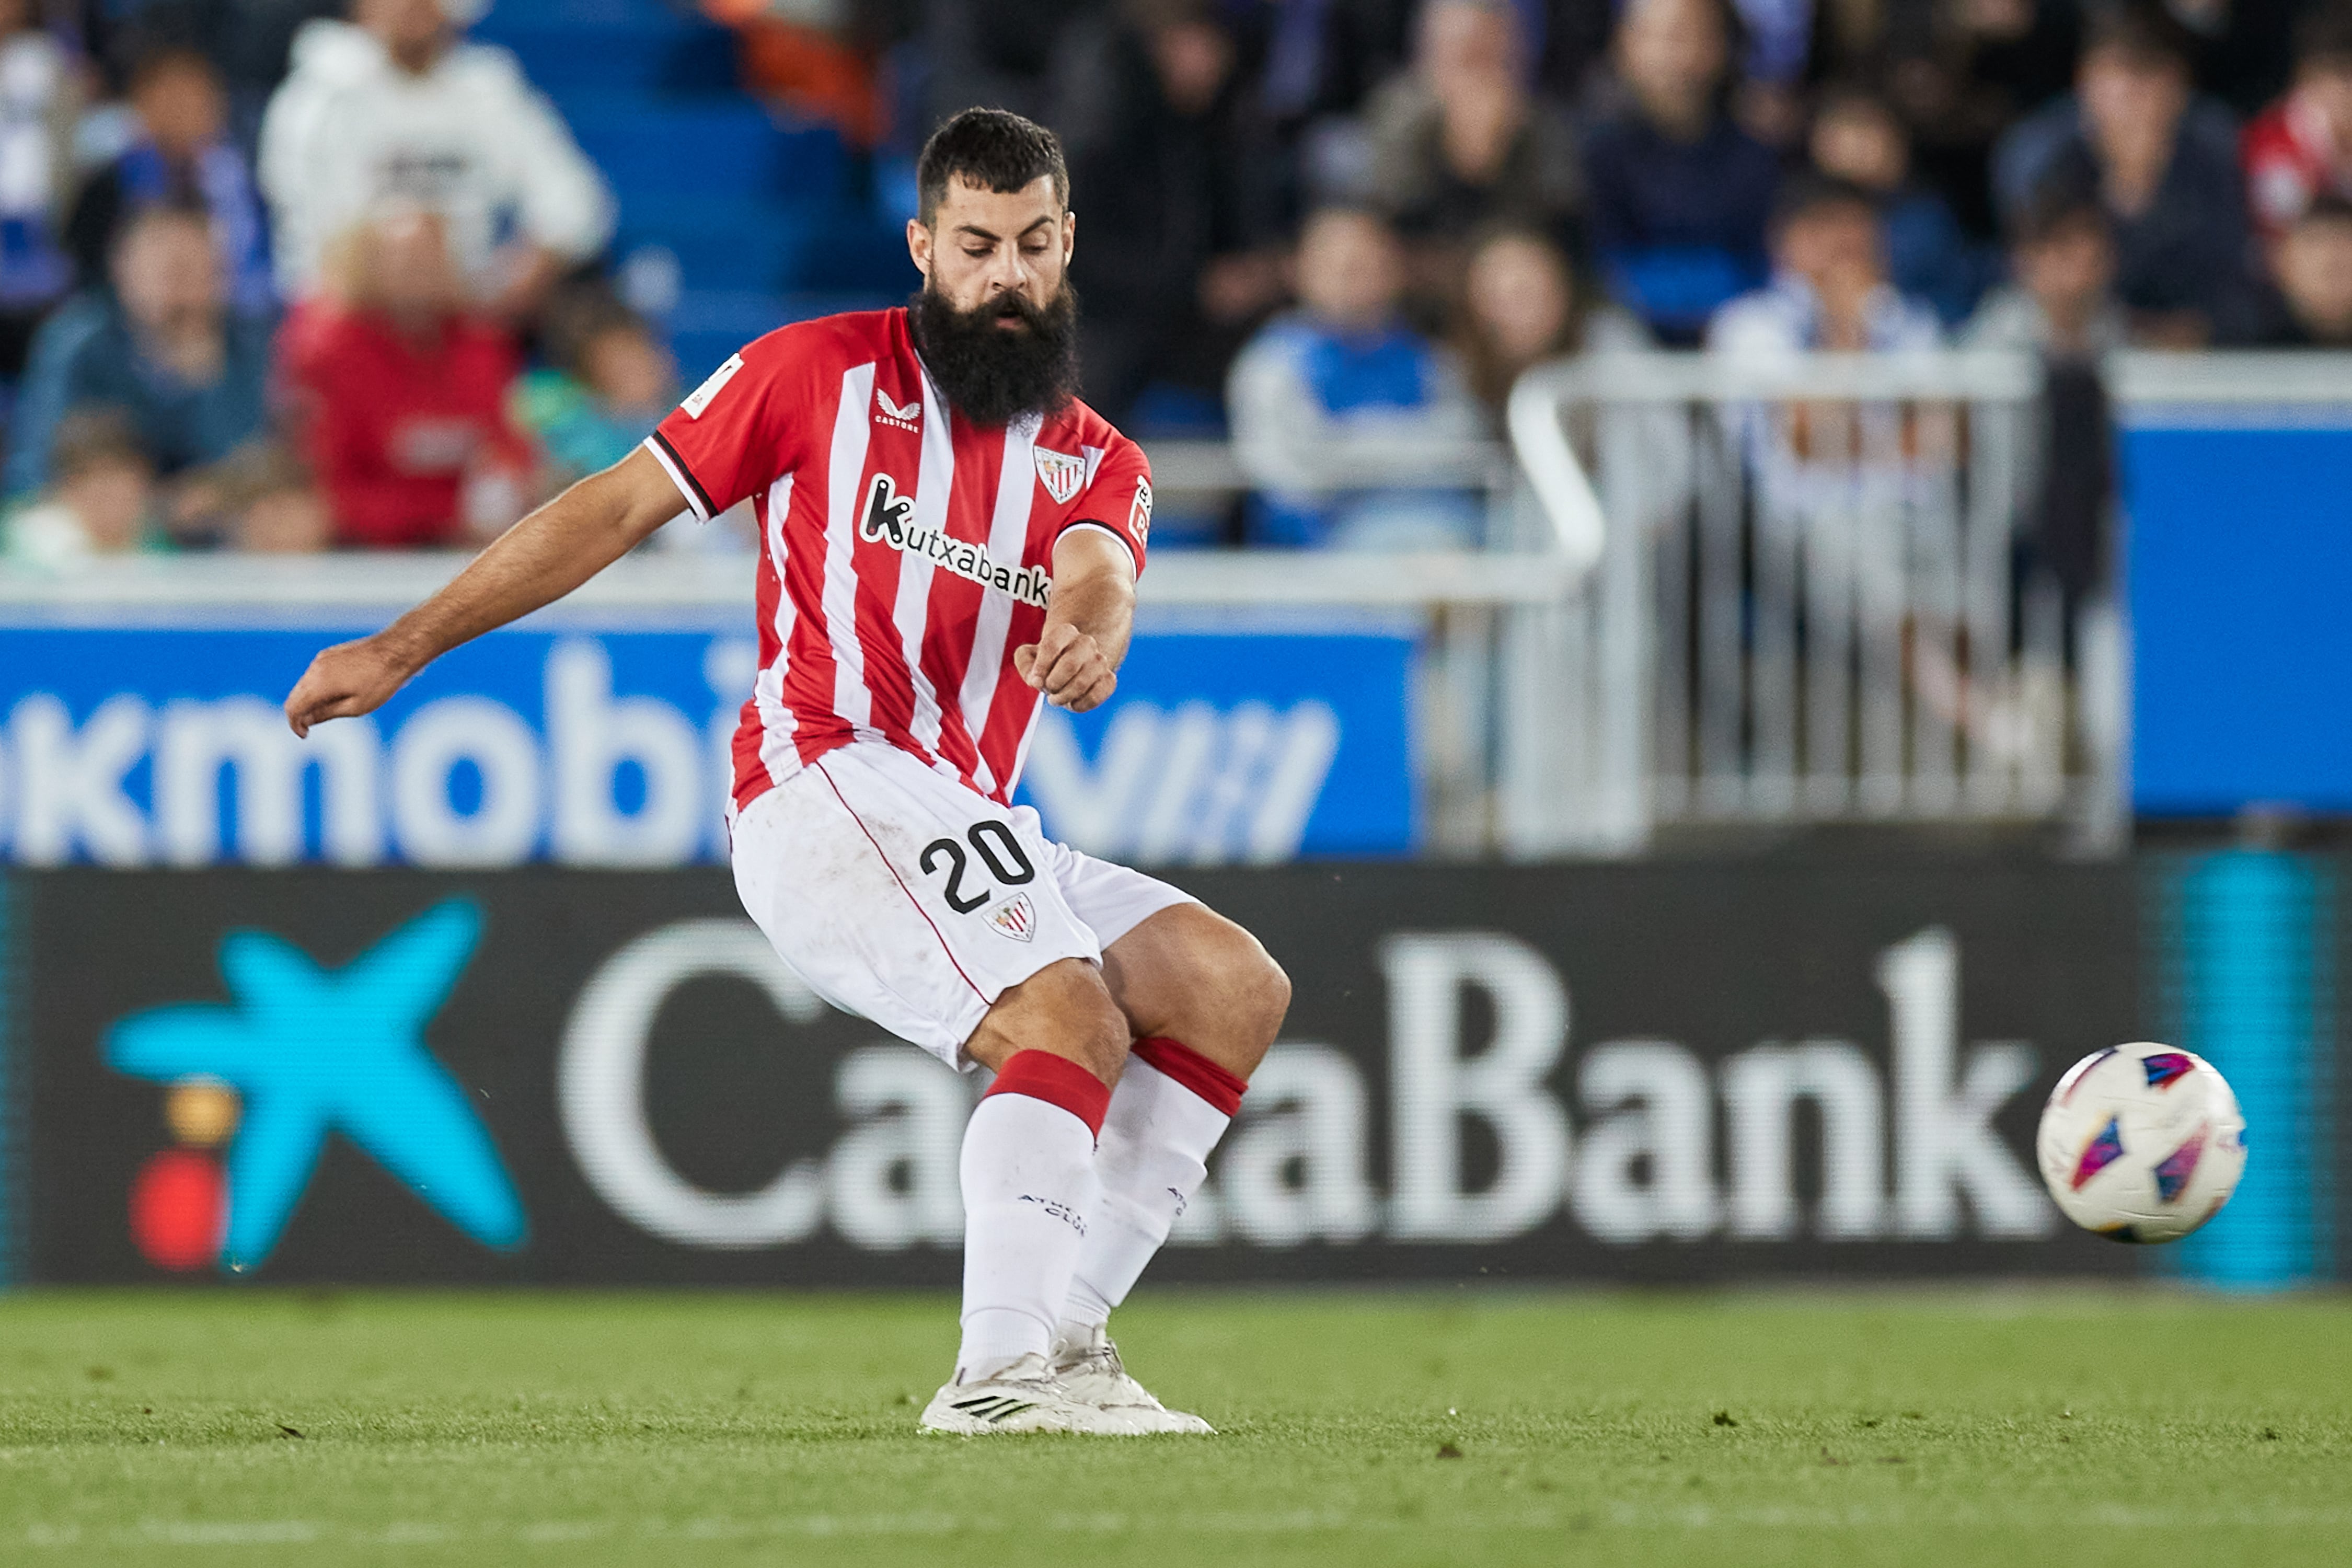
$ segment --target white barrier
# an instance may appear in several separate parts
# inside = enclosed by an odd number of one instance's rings
[[[1741,358],[1685,354],[1597,355],[1530,374],[1514,392],[1512,429],[1528,468],[1593,473],[1606,527],[1597,572],[1551,617],[1568,692],[1549,768],[1559,783],[1521,852],[1629,853],[1662,823],[2070,818],[2082,839],[2111,844],[2121,823],[2121,634],[2112,609],[2096,605],[2079,618],[2073,658],[2061,645],[2055,600],[2032,594],[2013,607],[2012,555],[2038,468],[2040,369],[2030,358],[1979,353]],[[1584,508],[1570,486],[1564,513],[1572,523]]]

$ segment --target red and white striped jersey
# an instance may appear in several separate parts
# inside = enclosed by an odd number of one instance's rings
[[[951,412],[918,357],[904,309],[839,315],[783,327],[730,358],[661,424],[646,444],[702,521],[751,498],[763,541],[756,584],[761,664],[734,740],[733,799],[738,809],[826,752],[856,739],[887,741],[999,802],[1007,802],[1023,766],[1043,700],[1016,673],[1012,651],[1039,637],[1049,599],[1055,543],[1072,527],[1097,527],[1121,541],[1142,570],[1152,500],[1144,454],[1084,403],[999,428],[978,427]]]

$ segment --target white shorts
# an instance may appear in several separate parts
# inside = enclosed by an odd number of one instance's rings
[[[858,742],[833,751],[757,798],[733,821],[732,865],[741,903],[784,962],[829,1004],[868,1019],[966,1071],[962,1048],[1002,993],[1063,958],[1100,962],[1102,952],[1150,916],[1192,896],[1138,871],[1094,858],[1045,837],[1036,812],[1025,806],[1008,809],[885,742]]]

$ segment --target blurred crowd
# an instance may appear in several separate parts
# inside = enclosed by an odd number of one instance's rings
[[[1298,547],[1475,542],[1477,509],[1412,480],[1496,425],[1512,381],[1531,363],[1597,348],[1870,349],[1968,343],[2038,353],[2097,416],[2096,359],[2123,346],[2352,346],[2352,0],[706,0],[706,12],[737,30],[746,82],[787,114],[829,121],[870,158],[876,200],[935,121],[971,103],[1003,104],[1055,127],[1073,163],[1088,400],[1141,436],[1226,435],[1258,493],[1237,525],[1247,542]],[[480,0],[0,0],[0,380],[6,383],[7,552],[39,561],[133,549],[452,546],[489,537],[561,484],[624,455],[677,395],[663,337],[610,287],[612,195],[512,55],[464,41]]]
[[[661,338],[604,279],[614,215],[604,182],[507,53],[466,44],[461,0],[356,0],[349,10],[255,1],[37,10],[29,0],[0,0],[0,374],[6,386],[6,550],[13,559],[58,565],[98,553],[226,548],[265,552],[460,545],[490,538],[557,487],[625,455],[676,398],[676,374]]]

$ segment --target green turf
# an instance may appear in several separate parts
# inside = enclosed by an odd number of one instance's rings
[[[727,1295],[34,1294],[0,1299],[0,1563],[1622,1563],[2281,1564],[2352,1560],[2352,1300],[2335,1296],[2252,1304],[2160,1294],[2021,1291],[1832,1295],[1193,1294],[1164,1291],[1121,1315],[1131,1366],[1167,1397],[1221,1424],[1216,1439],[921,1439],[911,1425],[950,1350],[951,1304],[940,1298]]]

